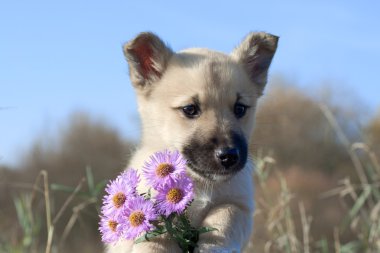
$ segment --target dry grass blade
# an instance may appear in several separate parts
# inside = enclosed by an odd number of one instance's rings
[[[341,253],[341,245],[339,235],[339,230],[338,228],[334,228],[334,245],[335,253]]]
[[[323,104],[320,104],[319,106],[322,112],[328,121],[335,131],[338,136],[338,137],[346,148],[349,153],[351,159],[355,168],[361,183],[366,184],[368,184],[368,179],[366,175],[363,167],[361,163],[359,158],[356,153],[352,151],[350,142],[339,125],[334,116],[327,106]]]
[[[380,176],[380,164],[375,154],[370,148],[367,144],[360,142],[356,142],[358,143],[353,143],[351,147],[352,151],[354,151],[358,149],[364,150],[368,155],[372,164],[376,170],[378,176]]]
[[[59,211],[56,215],[53,221],[53,224],[57,224],[56,223],[64,212],[68,206],[70,202],[74,199],[75,195],[79,192],[82,187],[84,182],[86,181],[85,178],[82,178],[74,190],[66,200],[62,206]]]
[[[323,193],[318,197],[322,198],[320,199],[327,198],[339,195],[343,192],[344,189],[345,191],[345,186],[339,186],[335,188],[330,190]]]
[[[51,251],[53,239],[54,231],[54,226],[50,226],[49,230],[48,231],[47,243],[45,253],[50,253]]]
[[[340,193],[339,194],[341,198],[343,198],[347,195],[351,195],[349,196],[355,201],[357,201],[358,197],[357,193],[355,191],[354,187],[351,182],[350,178],[345,178],[341,181],[343,186],[343,187]]]
[[[47,226],[48,236],[46,248],[45,253],[50,253],[51,251],[53,235],[54,228],[52,224],[51,215],[50,199],[49,188],[48,179],[48,175],[47,171],[43,171],[45,170],[41,171],[41,174],[44,180],[44,196],[45,200],[46,214]]]
[[[41,192],[41,190],[38,186],[41,180],[42,177],[43,181],[43,190],[45,205],[46,224],[47,228],[47,242],[45,250],[45,253],[50,253],[51,251],[52,243],[54,232],[53,233],[54,229],[52,222],[51,215],[50,196],[48,179],[48,175],[47,171],[44,170],[40,171],[37,177],[33,186],[32,196],[31,199],[30,204],[32,207],[32,204],[36,197],[36,192]]]
[[[77,220],[81,211],[89,205],[97,202],[97,199],[93,198],[90,199],[78,205],[73,208],[73,213],[64,229],[58,248],[61,249],[63,245],[71,231]]]
[[[304,253],[310,253],[310,239],[309,237],[310,231],[311,217],[307,217],[304,205],[301,201],[299,204],[299,209],[301,217],[302,228],[303,234],[303,247]]]

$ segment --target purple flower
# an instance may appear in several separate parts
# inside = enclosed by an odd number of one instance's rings
[[[186,166],[186,161],[181,154],[177,151],[170,152],[169,150],[166,150],[162,152],[157,152],[151,156],[149,161],[144,163],[143,172],[142,172],[148,183],[150,185],[155,189],[163,186],[173,181],[177,181],[185,172]]]
[[[139,176],[137,172],[137,170],[130,168],[121,173],[117,178],[120,178],[126,182],[129,186],[129,187],[135,191],[137,187],[139,182],[140,182]]]
[[[136,196],[136,188],[139,181],[139,177],[135,169],[129,169],[120,175],[114,180],[109,183],[105,189],[108,194],[103,198],[102,214],[107,217],[118,216],[120,215],[127,201],[127,199],[132,198]]]
[[[164,215],[169,216],[170,214],[175,212],[179,214],[183,212],[187,204],[192,200],[193,196],[193,183],[191,179],[186,176],[182,176],[179,180],[170,182],[170,183],[158,189],[158,193],[156,197],[157,208],[159,213]]]
[[[138,197],[128,200],[127,204],[124,209],[123,215],[121,217],[122,221],[120,226],[123,233],[123,237],[130,240],[134,239],[140,235],[144,232],[150,231],[154,226],[149,222],[156,219],[157,217],[153,202],[147,200],[140,196]]]
[[[99,230],[100,232],[102,237],[102,241],[106,243],[113,243],[119,240],[121,233],[120,226],[119,222],[115,219],[102,216],[99,225],[100,225]]]

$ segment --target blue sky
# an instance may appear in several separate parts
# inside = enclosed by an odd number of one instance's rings
[[[140,32],[149,30],[155,32],[176,51],[189,47],[207,47],[229,53],[249,31],[266,31],[280,36],[280,43],[270,73],[283,75],[308,90],[327,80],[340,90],[357,95],[374,113],[380,106],[379,64],[380,54],[380,1],[374,1],[218,1],[70,1],[28,1],[14,0],[0,2],[0,109],[0,163],[17,163],[17,157],[35,138],[61,129],[72,112],[80,110],[105,119],[126,137],[137,139],[139,134],[134,94],[129,81],[126,63],[121,52],[122,44]]]

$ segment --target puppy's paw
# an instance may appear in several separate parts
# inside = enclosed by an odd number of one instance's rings
[[[178,245],[173,241],[169,240],[165,240],[162,238],[155,238],[155,240],[153,241],[134,244],[131,252],[134,253],[180,253],[182,252]]]
[[[242,252],[240,250],[233,247],[226,247],[211,245],[204,244],[199,246],[194,250],[194,253],[238,253]]]

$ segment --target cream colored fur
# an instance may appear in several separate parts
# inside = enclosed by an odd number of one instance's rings
[[[230,129],[235,129],[241,133],[248,142],[253,131],[256,102],[261,94],[266,82],[268,68],[277,46],[277,37],[264,33],[252,33],[229,55],[205,49],[189,49],[175,54],[156,36],[149,33],[142,33],[124,47],[124,52],[129,63],[131,79],[135,87],[142,124],[142,138],[140,146],[133,156],[128,167],[140,169],[148,157],[155,152],[166,149],[179,150],[195,136],[200,136],[206,139],[216,132],[223,135]],[[253,163],[249,158],[244,168],[231,176],[216,175],[211,179],[204,178],[189,168],[188,173],[195,181],[195,199],[188,211],[193,226],[210,226],[219,230],[200,235],[197,252],[241,252],[248,241],[252,230],[252,215],[254,210],[252,173]],[[115,245],[108,245],[106,252],[111,253],[133,252],[138,253],[181,252],[176,243],[168,238],[163,237],[151,241],[138,244],[128,241],[122,241]],[[194,96],[198,97],[203,110],[197,119],[187,119],[179,108],[191,104]],[[242,102],[250,106],[245,116],[238,121],[231,110],[236,100],[236,94],[240,94]],[[149,56],[147,63],[152,65],[142,66],[145,55]],[[144,182],[140,186],[139,191],[147,191]]]

